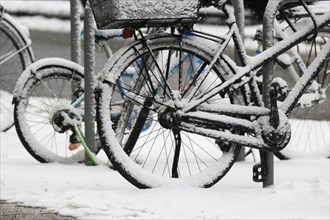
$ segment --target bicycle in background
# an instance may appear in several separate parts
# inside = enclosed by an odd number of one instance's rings
[[[16,84],[17,80],[26,67],[30,65],[34,61],[34,57],[33,52],[31,46],[31,41],[29,37],[29,33],[27,28],[19,24],[7,13],[6,13],[4,8],[0,4],[0,98],[1,96],[0,103],[1,104],[0,111],[0,129],[2,132],[6,131],[12,127],[14,123],[13,115],[12,98],[13,98],[12,94]]]

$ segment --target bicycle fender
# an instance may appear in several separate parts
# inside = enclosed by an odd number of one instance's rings
[[[47,68],[56,67],[60,67],[70,69],[72,69],[72,71],[81,74],[82,76],[84,72],[84,68],[80,65],[71,61],[61,58],[45,58],[40,60],[33,63],[25,69],[19,78],[16,84],[13,94],[13,99],[12,103],[16,103],[26,91],[25,90],[26,85],[44,77],[44,76],[48,74],[47,72],[41,72],[41,73],[38,71]]]

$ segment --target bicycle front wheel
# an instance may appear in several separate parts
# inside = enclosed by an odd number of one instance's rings
[[[102,145],[111,162],[124,178],[139,188],[150,188],[168,185],[178,185],[183,184],[196,187],[210,187],[220,180],[232,166],[240,150],[240,146],[220,144],[218,140],[181,130],[177,127],[166,122],[164,115],[160,113],[162,108],[169,107],[179,95],[183,99],[190,95],[196,82],[207,68],[213,56],[211,48],[204,48],[188,37],[170,36],[159,37],[153,37],[147,41],[147,44],[141,43],[135,43],[130,47],[122,49],[108,64],[109,69],[105,69],[107,78],[102,83],[98,97],[98,128]],[[210,73],[215,75],[213,83],[218,79],[219,71],[215,66]],[[208,89],[212,87],[212,82],[204,87]],[[199,94],[204,91],[200,87]]]
[[[11,104],[12,94],[15,87],[16,82],[23,70],[33,62],[33,56],[31,48],[27,47],[28,43],[16,27],[10,22],[11,18],[6,14],[3,15],[5,16],[1,18],[0,25],[0,88],[1,100],[0,117],[1,115],[0,124],[0,130],[5,131],[9,129],[14,123],[13,116],[13,108]]]

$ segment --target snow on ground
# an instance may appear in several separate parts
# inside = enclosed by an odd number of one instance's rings
[[[18,139],[15,130],[11,130],[1,134],[1,199],[22,202],[28,205],[43,206],[54,209],[64,215],[72,215],[82,219],[330,219],[329,202],[329,159],[319,158],[299,159],[275,162],[275,185],[268,188],[262,188],[261,184],[253,183],[252,178],[252,167],[254,163],[249,159],[244,162],[237,162],[225,178],[212,188],[208,189],[183,188],[167,188],[140,190],[132,186],[115,171],[108,168],[105,164],[94,167],[88,167],[82,164],[71,165],[55,164],[41,164],[34,160],[26,151]]]

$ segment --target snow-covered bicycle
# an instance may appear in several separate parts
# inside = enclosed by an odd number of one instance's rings
[[[281,159],[285,159],[305,157],[330,157],[330,138],[329,97],[330,93],[329,86],[330,75],[329,60],[323,69],[302,96],[293,111],[289,116],[292,132],[292,137],[290,142],[286,148],[275,154]],[[292,89],[301,76],[306,73],[307,67],[316,56],[326,42],[330,34],[330,27],[319,30],[317,37],[307,40],[293,48],[287,53],[279,56],[276,62],[278,68],[275,67],[275,77],[280,77],[286,81],[285,85],[288,91]],[[288,38],[293,30],[287,28],[288,24],[292,26],[298,21],[307,15],[302,6],[298,6],[286,11],[280,12],[288,18],[280,24],[275,22],[275,29],[279,40]],[[321,2],[316,2],[308,7],[315,13],[322,13],[330,9],[329,4],[325,1]]]
[[[33,62],[34,58],[33,52],[31,46],[31,42],[27,28],[19,24],[6,12],[4,8],[0,4],[0,98],[1,96],[0,105],[1,103],[0,112],[0,131],[6,131],[12,127],[14,123],[13,115],[12,100],[12,93],[14,89],[16,82],[23,70]]]
[[[44,58],[33,63],[23,72],[16,84],[14,102],[14,111],[15,127],[18,135],[23,145],[26,149],[34,158],[40,162],[53,162],[70,163],[83,161],[85,156],[83,147],[78,147],[81,143],[72,123],[72,121],[64,116],[71,111],[70,116],[79,116],[79,120],[75,121],[82,130],[84,127],[83,114],[84,116],[84,71],[83,66],[61,58]],[[100,46],[108,57],[112,56],[112,52],[108,40],[122,36],[122,31],[107,31],[105,32],[95,32],[95,38],[96,44]],[[93,153],[97,153],[100,149],[100,145],[98,143],[96,149],[93,149]],[[82,32],[82,38],[85,36]]]
[[[311,16],[303,21],[304,26],[271,48],[254,57],[247,56],[231,10],[226,5],[226,1],[202,1],[205,5],[212,6],[223,11],[227,17],[228,33],[220,37],[182,28],[177,34],[159,35],[135,42],[128,47],[120,50],[107,64],[102,72],[98,95],[98,127],[102,145],[109,158],[116,168],[126,179],[139,188],[156,187],[173,184],[191,186],[210,187],[222,178],[233,164],[241,146],[246,146],[264,151],[278,151],[284,148],[290,139],[290,126],[287,117],[298,103],[299,99],[329,60],[329,44],[328,39],[313,61],[307,66],[307,70],[288,94],[281,98],[281,84],[274,80],[272,88],[265,88],[264,93],[270,93],[271,109],[265,108],[255,74],[258,69],[305,40],[315,37],[319,31],[329,25],[329,12],[322,14],[314,14],[308,10],[308,6],[302,2]],[[116,83],[128,68],[138,68],[141,72],[139,81],[123,104],[124,114],[117,124],[110,120],[109,114],[115,107],[117,90]],[[192,79],[186,76],[190,61],[181,62],[176,80],[168,79],[167,68],[173,60],[181,58],[188,54],[203,61],[194,71]],[[234,42],[243,66],[239,66],[225,54],[225,49],[232,39]],[[201,94],[199,89],[211,70],[218,75],[218,80]],[[148,134],[140,132],[149,111],[154,113],[154,123]],[[131,108],[139,108],[140,112],[133,127],[128,130],[126,126]],[[271,1],[268,13],[274,12],[277,1]],[[123,25],[138,25],[142,23],[148,23],[148,19],[134,23],[129,21]],[[277,97],[284,100],[277,109]],[[187,1],[184,5],[194,4],[194,1]],[[216,96],[223,98],[212,103]],[[191,16],[192,24],[197,17]],[[110,129],[115,123],[116,129]],[[156,18],[149,23],[157,22]],[[145,65],[139,66],[142,60]],[[159,56],[165,58],[158,61]],[[188,21],[181,18],[179,21]],[[123,138],[117,138],[122,134]]]
[[[278,158],[285,159],[307,157],[329,157],[330,141],[329,100],[329,74],[329,68],[325,67],[312,84],[304,93],[298,102],[293,111],[289,116],[292,132],[292,137],[286,148],[279,152],[274,153]],[[283,95],[287,94],[294,86],[299,79],[307,70],[306,66],[313,60],[326,41],[327,37],[330,33],[329,27],[318,31],[318,36],[312,39],[308,39],[292,48],[286,53],[281,55],[275,60],[274,77],[278,87],[282,86],[282,90]],[[289,37],[297,21],[301,21],[307,14],[301,5],[295,3],[291,3],[290,7],[281,8],[274,22],[275,40],[277,42]],[[319,1],[309,5],[309,9],[314,13],[319,14],[330,9],[327,1]],[[254,10],[255,16],[261,20],[265,10],[266,2],[252,1],[246,4],[251,3],[255,8],[258,4],[258,10]],[[258,44],[257,54],[262,52],[262,31],[259,27],[254,39]],[[262,74],[260,70],[258,74],[261,88],[262,80]],[[247,153],[251,153],[250,149]]]

